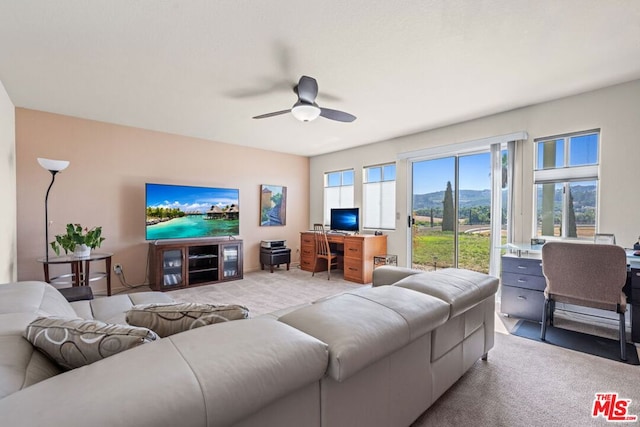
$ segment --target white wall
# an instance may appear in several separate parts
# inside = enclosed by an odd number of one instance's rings
[[[521,175],[516,177],[514,184],[516,193],[514,218],[515,224],[514,233],[516,242],[527,242],[532,235],[533,174],[534,138],[601,128],[599,214],[597,227],[600,233],[615,233],[618,244],[631,246],[640,234],[640,198],[637,191],[640,180],[640,80],[631,82],[454,125],[339,152],[313,157],[310,161],[310,224],[323,220],[323,174],[327,171],[355,168],[355,206],[361,206],[362,194],[362,167],[395,160],[399,153],[474,140],[521,131],[528,131],[529,139],[522,146],[519,158],[523,166]],[[396,230],[388,233],[388,253],[399,254],[399,264],[407,266],[407,161],[397,161],[397,210],[399,217]]]
[[[17,277],[17,252],[16,193],[15,124],[15,109],[1,81],[0,84],[0,165],[0,198],[2,205],[0,212],[0,283],[15,281]]]

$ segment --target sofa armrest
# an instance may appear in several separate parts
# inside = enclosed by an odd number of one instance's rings
[[[373,272],[372,286],[374,287],[394,284],[396,282],[412,275],[423,273],[423,271],[408,268],[391,266],[381,266],[374,269]]]

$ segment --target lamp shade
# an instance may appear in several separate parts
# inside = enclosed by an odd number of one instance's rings
[[[315,105],[309,104],[297,103],[291,110],[291,112],[296,119],[304,122],[311,121],[315,119],[319,116],[321,112],[320,108]]]
[[[37,158],[40,165],[45,169],[53,172],[57,172],[61,171],[65,169],[69,166],[70,162],[65,160],[55,160],[43,158]]]

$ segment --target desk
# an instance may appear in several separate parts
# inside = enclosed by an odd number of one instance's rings
[[[629,280],[627,293],[628,297],[628,306],[631,306],[631,336],[633,342],[640,343],[640,266],[637,268],[632,265],[629,274]]]
[[[544,303],[544,297],[543,292],[546,286],[546,280],[542,274],[541,253],[541,245],[517,244],[519,245],[506,245],[499,249],[507,249],[513,253],[503,255],[501,277],[502,288],[501,293],[501,312],[515,317],[528,319],[540,322]],[[640,344],[640,256],[633,256],[633,250],[626,249],[628,272],[627,282],[622,291],[627,295],[627,308],[630,312],[632,341]]]
[[[72,255],[59,256],[46,258],[40,258],[36,260],[43,264],[45,282],[53,284],[70,284],[75,287],[80,286],[89,286],[91,282],[105,278],[107,285],[107,295],[111,297],[111,263],[112,253],[96,253],[92,252],[88,257],[79,258]],[[71,267],[71,273],[54,277],[50,277],[50,265],[60,265],[68,263]],[[96,261],[105,261],[105,272],[97,272],[91,273],[90,268],[90,263]]]
[[[363,284],[372,282],[373,262],[373,257],[377,255],[384,255],[387,251],[387,235],[378,236],[372,235],[348,235],[333,233],[327,233],[327,238],[330,244],[335,247],[338,257],[338,269],[343,269],[345,280]],[[320,260],[316,263],[315,235],[313,231],[301,232],[301,254],[300,265],[302,270],[313,272],[324,271],[328,268],[325,260]]]

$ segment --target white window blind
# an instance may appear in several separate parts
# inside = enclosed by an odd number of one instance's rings
[[[396,193],[395,168],[395,164],[389,164],[385,165],[365,168],[364,175],[366,180],[363,185],[363,224],[364,228],[395,229]]]
[[[346,170],[342,171],[325,173],[324,206],[324,224],[329,226],[330,218],[330,213],[332,208],[349,208],[354,207],[354,199],[353,170]]]

